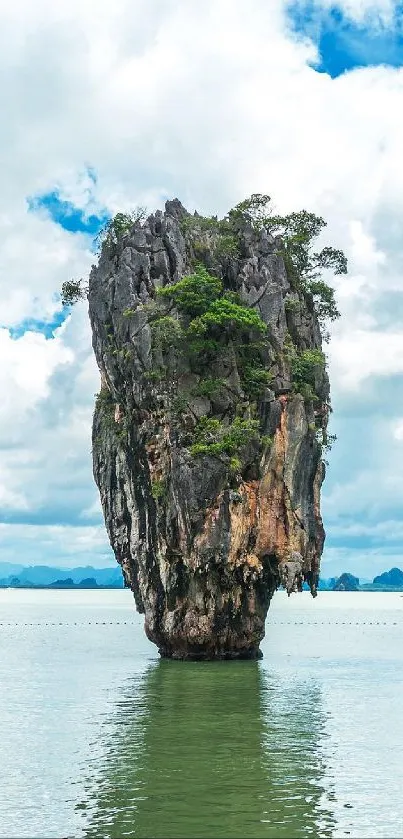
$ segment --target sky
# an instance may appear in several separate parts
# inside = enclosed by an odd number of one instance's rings
[[[94,259],[94,236],[110,216],[140,205],[154,212],[168,198],[179,197],[189,210],[220,215],[253,192],[269,193],[279,213],[308,208],[329,222],[321,241],[343,249],[349,260],[349,275],[332,279],[342,317],[332,328],[328,351],[333,409],[330,431],[339,437],[331,453],[321,501],[327,536],[322,566],[324,577],[348,570],[366,579],[403,561],[403,3],[392,0],[204,0],[116,0],[108,5],[89,0],[15,0],[0,10],[1,189],[0,209],[0,561],[32,564],[113,566],[114,560],[105,534],[96,487],[92,479],[90,425],[99,378],[92,352],[86,301],[63,312],[59,292],[63,281],[86,276]]]

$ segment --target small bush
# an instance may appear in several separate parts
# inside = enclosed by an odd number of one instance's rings
[[[335,300],[335,290],[321,280],[313,280],[308,283],[307,288],[308,292],[312,295],[317,316],[321,325],[323,326],[326,320],[335,321],[340,315]]]
[[[230,225],[238,228],[248,221],[257,232],[267,227],[271,214],[271,208],[270,206],[271,200],[270,196],[263,194],[253,194],[250,198],[246,199],[239,203],[228,213],[227,218]]]
[[[265,332],[267,328],[266,325],[257,312],[249,307],[237,304],[224,297],[213,301],[206,312],[198,318],[193,320],[188,330],[190,334],[204,335],[208,330],[225,330],[228,336],[234,337],[236,335],[240,336],[253,330],[261,332]]]
[[[165,499],[167,491],[166,485],[166,481],[163,479],[159,479],[155,478],[151,480],[151,490],[152,496],[155,501],[161,501]]]
[[[182,218],[180,222],[180,228],[183,234],[189,234],[193,236],[202,233],[218,232],[220,228],[220,222],[216,216],[202,216],[197,214],[195,215],[187,215]]]
[[[186,276],[181,280],[171,285],[166,286],[157,290],[157,297],[169,300],[182,311],[193,317],[199,316],[207,312],[212,303],[221,295],[223,289],[221,280],[210,274],[203,265],[199,264],[196,268],[193,274]]]
[[[151,323],[151,329],[154,348],[159,349],[163,352],[178,348],[184,336],[181,326],[178,320],[170,316],[164,316],[157,319]]]
[[[80,300],[85,299],[88,295],[88,286],[85,285],[83,279],[78,280],[71,280],[63,283],[61,289],[61,295],[62,305],[65,307],[73,305]]]
[[[144,378],[148,381],[152,383],[156,383],[162,381],[164,377],[164,372],[160,369],[155,369],[150,371],[146,371],[144,374]]]
[[[190,451],[193,456],[200,455],[214,455],[218,456],[225,455],[231,457],[239,455],[240,449],[252,441],[256,442],[260,441],[259,429],[259,420],[243,420],[239,417],[235,418],[231,425],[225,427],[219,420],[212,418],[202,417],[199,422],[195,430],[195,443],[191,446]]]
[[[177,393],[171,400],[171,405],[172,413],[178,417],[182,417],[181,416],[189,407],[189,394],[183,393]]]
[[[131,231],[135,224],[140,223],[145,220],[146,214],[146,208],[139,207],[128,213],[117,213],[113,218],[109,220],[96,237],[96,241],[99,248],[105,247],[111,256],[114,254],[119,240],[127,233]]]
[[[95,405],[98,410],[104,407],[109,407],[114,408],[115,404],[111,393],[108,387],[101,387],[100,391],[95,395]]]
[[[307,349],[299,352],[294,348],[289,357],[292,377],[293,390],[301,394],[306,401],[317,401],[318,399],[315,393],[315,388],[317,376],[319,372],[324,370],[326,361],[323,352],[317,349]]]
[[[210,398],[216,395],[221,391],[225,384],[224,379],[220,378],[207,377],[202,379],[197,385],[192,388],[192,395]]]
[[[266,449],[271,448],[275,439],[271,436],[267,435],[262,435],[261,438],[261,443],[263,448]]]
[[[325,428],[316,428],[316,437],[323,451],[327,452],[327,453],[331,451],[333,445],[337,440],[337,436],[334,434],[328,434]]]
[[[240,367],[240,371],[242,386],[247,395],[252,399],[258,398],[261,393],[263,388],[268,385],[271,379],[269,371],[262,366],[254,366],[246,364]]]
[[[230,474],[234,476],[238,475],[241,470],[242,466],[241,460],[237,457],[233,455],[230,459],[229,467],[230,471]]]
[[[288,297],[285,301],[284,307],[286,312],[299,312],[301,309],[301,301],[298,299],[290,297]]]
[[[219,259],[226,258],[237,258],[240,254],[240,247],[237,239],[232,233],[219,235],[214,246],[214,256]]]

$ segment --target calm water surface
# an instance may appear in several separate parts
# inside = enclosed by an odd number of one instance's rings
[[[224,838],[241,837],[401,837],[403,833],[403,713],[402,709],[403,655],[403,597],[398,594],[321,593],[314,602],[308,593],[289,598],[278,592],[270,609],[262,662],[180,663],[159,660],[152,645],[144,638],[141,618],[135,614],[129,591],[4,591],[0,591],[0,837],[65,837]]]

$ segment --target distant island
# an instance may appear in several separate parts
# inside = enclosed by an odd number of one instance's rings
[[[319,584],[319,590],[330,591],[365,591],[374,592],[403,591],[403,571],[398,568],[393,568],[388,571],[374,577],[373,583],[360,583],[359,578],[347,572],[342,573],[338,578],[320,579]]]
[[[336,580],[334,585],[331,590],[336,591],[360,591],[360,582],[358,578],[349,573],[345,572]]]
[[[112,568],[95,568],[88,566],[65,569],[59,567],[41,566],[24,566],[0,562],[0,588],[60,589],[121,589],[125,587],[122,573],[119,566]],[[369,591],[376,592],[399,591],[403,592],[403,571],[398,568],[393,568],[373,578],[373,582],[360,583],[360,579],[352,574],[344,571],[339,577],[320,578],[318,587],[319,591]]]
[[[120,567],[98,569],[91,566],[80,567],[65,569],[57,567],[43,566],[32,566],[26,567],[0,562],[0,588],[61,589],[124,589],[124,581]]]
[[[374,578],[373,583],[374,586],[381,586],[384,588],[396,588],[403,589],[403,573],[401,569],[397,568],[392,568],[389,572],[385,572],[382,574]]]

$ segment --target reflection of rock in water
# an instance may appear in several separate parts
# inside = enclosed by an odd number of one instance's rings
[[[106,759],[98,777],[93,777],[85,806],[90,817],[84,832],[87,837],[196,837],[298,837],[331,835],[330,817],[321,807],[321,772],[318,748],[322,724],[318,689],[296,682],[272,685],[257,662],[184,664],[161,660],[146,673],[138,695],[128,690],[108,733],[111,742],[105,744]]]

